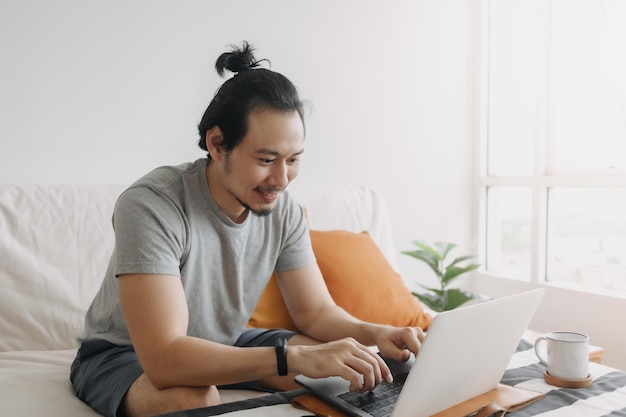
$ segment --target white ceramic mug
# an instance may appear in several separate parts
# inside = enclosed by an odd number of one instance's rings
[[[567,380],[571,380],[584,379],[588,377],[589,347],[589,337],[584,334],[573,332],[557,331],[548,333],[543,337],[539,337],[535,343],[535,352],[540,361],[547,366],[547,371],[551,376]],[[545,342],[547,346],[547,359],[543,354],[544,350],[540,349],[540,345]]]

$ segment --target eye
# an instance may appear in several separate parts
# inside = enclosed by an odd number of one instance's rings
[[[297,157],[293,157],[295,158],[291,158],[287,160],[287,163],[291,165],[293,165],[299,163],[299,160],[301,160]]]
[[[270,164],[274,162],[274,159],[258,158],[259,161],[263,164]]]

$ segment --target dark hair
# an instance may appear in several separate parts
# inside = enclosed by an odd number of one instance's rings
[[[268,60],[256,60],[253,54],[254,48],[244,41],[241,48],[233,45],[231,51],[221,54],[215,63],[215,67],[219,75],[223,76],[226,71],[234,73],[233,77],[224,82],[215,95],[205,112],[198,126],[200,138],[198,145],[203,150],[207,150],[205,139],[206,132],[215,126],[219,126],[223,136],[223,147],[226,152],[232,151],[241,141],[247,132],[248,126],[248,116],[252,111],[265,109],[283,112],[297,111],[304,125],[304,105],[300,100],[295,86],[282,74],[260,67],[260,63]]]

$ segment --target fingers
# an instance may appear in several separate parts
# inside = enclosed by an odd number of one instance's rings
[[[374,356],[377,361],[380,368],[381,374],[382,379],[389,383],[393,382],[393,376],[387,364],[382,358],[379,354],[374,354]]]
[[[387,366],[380,356],[361,344],[352,339],[345,339],[339,342],[346,356],[343,361],[346,366],[345,368],[346,376],[341,375],[350,382],[350,390],[363,392],[371,390],[380,383],[383,379],[387,379],[391,374]]]
[[[390,328],[388,332],[382,335],[378,342],[378,346],[383,356],[399,361],[407,361],[410,357],[410,353],[417,355],[421,347],[426,333],[420,328],[414,327],[404,327],[402,328]]]
[[[425,336],[425,332],[420,328],[409,328],[413,333],[413,337],[410,337],[406,344],[407,348],[416,355],[417,355],[422,345]]]
[[[348,338],[313,346],[293,346],[291,361],[297,361],[298,370],[305,375],[312,377],[339,376],[350,382],[350,391],[359,391],[363,392],[371,390],[383,380],[392,381],[391,373],[387,365],[378,354],[351,338]]]
[[[360,391],[364,392],[369,391],[376,387],[381,382],[384,380],[391,383],[392,379],[391,372],[384,360],[379,355],[363,346],[361,346],[361,352],[366,356],[362,359],[365,361],[365,367],[359,371],[363,378],[363,383]]]

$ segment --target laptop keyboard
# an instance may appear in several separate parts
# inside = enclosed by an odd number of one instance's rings
[[[384,381],[379,384],[374,390],[363,394],[358,392],[347,392],[337,396],[356,407],[375,417],[386,417],[390,416],[396,403],[405,381],[409,372],[394,376],[394,380],[391,384]]]

